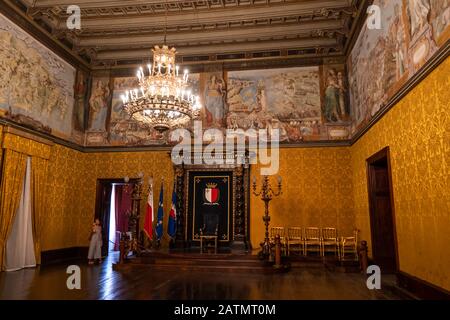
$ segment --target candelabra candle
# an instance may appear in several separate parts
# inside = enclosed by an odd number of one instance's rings
[[[280,175],[278,178],[278,190],[276,191],[273,190],[270,184],[268,176],[263,176],[263,181],[261,187],[259,191],[257,189],[256,177],[253,177],[252,185],[253,189],[253,194],[256,196],[260,196],[265,205],[265,213],[263,219],[265,226],[265,237],[264,242],[261,243],[261,250],[259,253],[260,258],[264,259],[271,258],[271,245],[269,235],[269,227],[270,219],[269,208],[269,204],[272,199],[282,194],[282,181]]]
[[[147,67],[149,72],[149,76],[153,75],[152,74],[152,68],[151,64],[148,64]]]

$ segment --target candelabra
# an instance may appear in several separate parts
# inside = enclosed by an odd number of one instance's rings
[[[263,219],[265,226],[265,237],[264,242],[261,243],[261,251],[259,252],[259,256],[264,259],[271,258],[271,247],[269,235],[269,226],[270,220],[269,207],[269,203],[273,198],[278,196],[282,194],[282,180],[280,175],[278,178],[278,190],[276,191],[273,190],[270,184],[268,176],[263,176],[263,180],[261,188],[257,193],[256,188],[257,190],[256,181],[256,177],[253,177],[253,194],[256,196],[260,196],[265,205],[265,211]]]
[[[127,211],[128,215],[128,230],[132,235],[132,242],[134,243],[132,251],[139,252],[138,248],[138,244],[140,239],[139,225],[140,215],[140,203],[142,199],[143,179],[144,175],[142,172],[138,174],[138,178],[131,186],[128,184],[130,179],[127,177],[124,178],[125,184],[125,192],[131,192],[131,210]]]

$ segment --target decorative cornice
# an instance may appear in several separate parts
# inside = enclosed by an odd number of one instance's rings
[[[169,151],[174,147],[170,146],[81,146],[73,142],[28,128],[19,125],[6,119],[0,119],[0,125],[5,126],[5,132],[8,132],[48,144],[55,143],[83,153],[114,152],[137,152],[160,151]],[[337,141],[310,141],[292,144],[280,144],[280,148],[307,148],[330,147],[341,147],[350,146],[350,140],[341,140]]]
[[[66,30],[65,22],[68,17],[66,11],[67,1],[42,0],[33,2],[22,2],[14,0],[5,0],[6,6],[1,10],[14,21],[22,26],[27,25],[24,29],[75,66],[92,69],[106,68],[110,66],[118,68],[132,67],[148,57],[149,46],[153,45],[157,38],[167,32],[167,39],[180,50],[180,62],[186,65],[232,61],[270,59],[271,61],[294,57],[298,58],[342,55],[351,33],[361,0],[317,1],[261,0],[220,0],[152,1],[144,3],[132,0],[127,2],[98,0],[81,0],[76,3],[81,7],[82,29],[75,31]]]

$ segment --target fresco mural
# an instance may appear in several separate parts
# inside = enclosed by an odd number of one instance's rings
[[[292,143],[304,141],[347,139],[351,117],[348,102],[348,92],[345,73],[345,65],[326,65],[328,66],[223,72],[209,72],[190,75],[189,80],[193,94],[201,96],[202,108],[200,114],[204,129],[215,128],[225,131],[227,129],[264,129],[270,135],[273,129],[280,129],[280,138],[282,143]],[[168,145],[169,132],[160,133],[134,121],[124,112],[121,96],[128,90],[136,88],[138,85],[136,77],[121,77],[112,79],[112,90],[108,90],[108,78],[93,78],[89,101],[90,111],[90,119],[86,136],[86,145],[136,146],[134,145]]]
[[[202,73],[200,76],[200,87],[203,109],[202,108],[203,126],[206,128],[214,127],[223,129],[226,112],[226,82],[224,78],[223,72],[215,72],[213,73]]]
[[[322,69],[321,86],[322,90],[321,95],[323,100],[322,103],[322,120],[326,123],[339,123],[349,125],[351,120],[350,109],[348,101],[348,87],[346,82],[345,69],[345,65],[325,65],[320,68]]]
[[[86,132],[86,144],[102,145],[107,143],[107,118],[110,111],[112,93],[110,87],[110,81],[109,77],[94,77],[92,80],[92,84],[90,96],[88,101],[89,109],[88,125]]]
[[[87,132],[86,139],[86,145],[93,145],[130,146],[141,145],[168,145],[169,132],[160,133],[155,130],[142,125],[131,119],[123,109],[123,103],[121,97],[128,90],[134,89],[138,87],[138,82],[136,77],[117,77],[112,80],[113,86],[111,92],[102,85],[110,80],[106,78],[94,78],[92,92],[90,100],[91,115],[90,126]],[[198,95],[200,74],[190,74],[189,79],[189,84],[194,94]],[[108,117],[108,106],[111,105],[111,110]],[[109,103],[107,96],[111,98]],[[98,84],[99,80],[102,84]],[[103,107],[105,103],[107,107]],[[95,87],[97,82],[97,89]]]
[[[450,0],[417,0],[413,1],[403,0],[375,0],[374,4],[381,7],[382,26],[381,30],[369,30],[366,25],[362,30],[348,59],[350,102],[354,119],[352,131],[353,133],[366,124],[389,100],[433,55],[450,37]]]
[[[228,114],[226,118],[227,128],[234,129],[238,128],[247,129],[265,129],[269,131],[274,128],[280,129],[280,135],[281,142],[299,142],[305,140],[321,140],[347,137],[348,133],[346,127],[349,118],[345,95],[343,66],[339,66],[339,69],[327,68],[328,76],[326,80],[327,86],[321,84],[320,67],[312,67],[228,72],[227,93]]]
[[[31,128],[69,139],[72,131],[72,119],[74,100],[75,69],[57,56],[5,17],[0,14],[0,115],[6,117]]]
[[[112,107],[110,125],[110,130],[108,140],[111,145],[144,145],[161,144],[165,143],[165,135],[161,135],[155,130],[149,129],[130,119],[127,113],[123,109],[123,103],[120,95],[125,95],[125,91],[134,89],[138,87],[138,82],[136,77],[128,77],[126,78],[114,78],[114,86],[112,100]]]
[[[85,125],[85,110],[87,98],[88,90],[90,84],[89,79],[89,75],[85,72],[78,69],[74,89],[74,95],[75,99],[73,115],[73,125],[75,130],[82,132],[84,132],[86,128]]]

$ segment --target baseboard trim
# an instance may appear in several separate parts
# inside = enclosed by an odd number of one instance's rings
[[[41,252],[41,265],[44,266],[59,263],[66,261],[78,259],[83,258],[87,258],[88,247],[69,247],[71,248],[66,248],[44,251]]]
[[[413,276],[401,271],[397,272],[397,280],[399,287],[404,289],[421,299],[428,300],[450,300],[450,292],[444,289],[430,283],[426,281]]]

